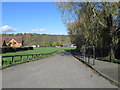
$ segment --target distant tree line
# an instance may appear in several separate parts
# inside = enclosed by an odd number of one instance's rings
[[[19,33],[15,34],[2,34],[2,37],[6,37],[9,36],[7,37],[12,36],[22,36],[23,38],[23,46],[26,46],[37,45],[35,46],[39,45],[41,47],[50,47],[54,46],[52,47],[58,46],[62,46],[63,43],[71,43],[71,40],[69,35],[54,35],[44,34],[40,34],[32,33],[34,34],[28,33]]]

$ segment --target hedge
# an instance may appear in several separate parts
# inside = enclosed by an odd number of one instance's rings
[[[33,47],[7,47],[9,46],[0,48],[0,53],[6,53],[11,52],[24,51],[29,50],[33,50]]]

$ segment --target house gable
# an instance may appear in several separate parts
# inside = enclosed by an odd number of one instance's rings
[[[2,46],[5,46],[5,44],[8,46],[14,47],[18,47],[22,46],[23,41],[22,38],[23,37],[2,37],[2,42],[3,40],[5,41],[3,42],[2,43]]]
[[[10,42],[8,44],[8,46],[15,47],[20,47],[21,45],[21,43],[19,43],[14,39],[10,40]]]

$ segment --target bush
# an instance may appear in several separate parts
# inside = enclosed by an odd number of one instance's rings
[[[2,53],[10,52],[14,52],[15,51],[12,47],[6,46],[8,47],[2,47]]]
[[[24,51],[29,50],[33,50],[33,47],[12,47],[6,46],[8,47],[4,47],[0,48],[0,52],[1,51],[0,53],[5,53],[11,52]]]
[[[22,51],[22,47],[14,47],[13,49],[16,51]]]
[[[29,47],[28,46],[29,50],[33,50],[33,47]]]
[[[29,48],[27,47],[22,48],[23,51],[29,50]]]

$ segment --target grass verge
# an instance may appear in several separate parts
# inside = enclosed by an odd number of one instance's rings
[[[34,50],[22,51],[17,52],[7,53],[1,54],[5,56],[8,55],[18,55],[33,54],[44,54],[53,52],[57,50],[59,51],[57,52],[61,52],[65,50],[75,49],[76,48],[68,47],[63,47],[59,48],[34,48]],[[3,63],[2,67],[4,67],[17,64],[22,63],[28,62],[31,61],[40,59],[55,55],[55,53],[48,55],[39,55],[34,57],[34,58],[31,56],[30,55],[28,60],[27,56],[23,56],[21,61],[21,57],[19,56],[14,57],[14,62],[12,62],[12,58],[10,57],[2,58]]]

